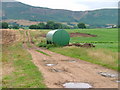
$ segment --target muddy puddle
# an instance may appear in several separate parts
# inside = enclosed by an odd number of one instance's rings
[[[75,63],[77,61],[73,60],[69,60],[68,62]]]
[[[63,87],[66,88],[92,88],[92,86],[90,84],[86,83],[80,83],[71,82],[63,84]]]
[[[46,64],[46,66],[55,66],[57,64]]]
[[[118,80],[114,82],[119,83],[120,83],[120,81]]]
[[[50,69],[51,72],[65,72],[63,70],[59,69]]]
[[[117,78],[119,76],[116,74],[105,72],[100,72],[97,74],[101,74],[99,75],[106,77]]]

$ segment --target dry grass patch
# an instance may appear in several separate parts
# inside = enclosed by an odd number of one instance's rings
[[[2,29],[0,32],[2,33],[2,44],[9,44],[20,40],[20,35],[19,31],[15,30],[6,29]]]
[[[32,39],[35,44],[36,45],[41,42],[47,41],[46,40],[46,38],[42,36],[44,35],[49,31],[47,30],[42,31],[44,30],[37,30],[33,31],[35,30],[30,30],[30,33],[32,37]]]
[[[2,76],[8,75],[12,73],[14,70],[14,68],[11,63],[3,63],[2,68]]]
[[[113,62],[114,64],[117,59],[118,61],[117,53],[107,52],[109,53],[104,52],[104,50],[88,50],[88,55],[94,58],[95,59],[105,63],[111,64],[112,66]]]

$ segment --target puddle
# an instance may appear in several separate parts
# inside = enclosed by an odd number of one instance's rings
[[[90,84],[86,83],[74,83],[71,82],[63,84],[64,88],[92,88],[92,86]]]
[[[109,77],[114,78],[119,77],[117,76],[119,75],[110,73],[104,72],[99,72],[101,73],[97,73],[105,77]]]
[[[52,72],[65,72],[63,70],[57,69],[51,69]]]
[[[120,83],[120,81],[116,81],[116,83]]]
[[[57,64],[46,64],[46,66],[55,66]]]
[[[77,61],[73,60],[69,60],[68,62],[76,63],[75,62]]]

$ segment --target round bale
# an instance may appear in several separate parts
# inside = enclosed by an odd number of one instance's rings
[[[62,46],[68,45],[70,40],[70,36],[65,30],[61,29],[56,29],[58,30],[52,30],[48,32],[46,36],[47,42],[49,44],[54,44]]]

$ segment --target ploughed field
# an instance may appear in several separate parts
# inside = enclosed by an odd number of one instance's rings
[[[71,37],[70,44],[79,44],[83,45],[87,43],[94,45],[96,47],[81,47],[73,45],[74,46],[66,46],[62,47],[58,46],[46,45],[46,39],[45,37],[46,33],[50,30],[2,30],[4,37],[2,41],[3,49],[2,54],[3,52],[2,62],[3,60],[3,77],[2,81],[3,83],[3,87],[12,88],[20,88],[18,87],[25,88],[43,88],[47,87],[52,88],[117,88],[118,86],[118,75],[117,71],[118,57],[117,47],[118,41],[117,42],[118,36],[117,37],[118,30],[116,29],[86,29],[82,30],[67,30],[70,34]],[[45,46],[49,47],[47,50]],[[39,46],[42,44],[44,46]]]

